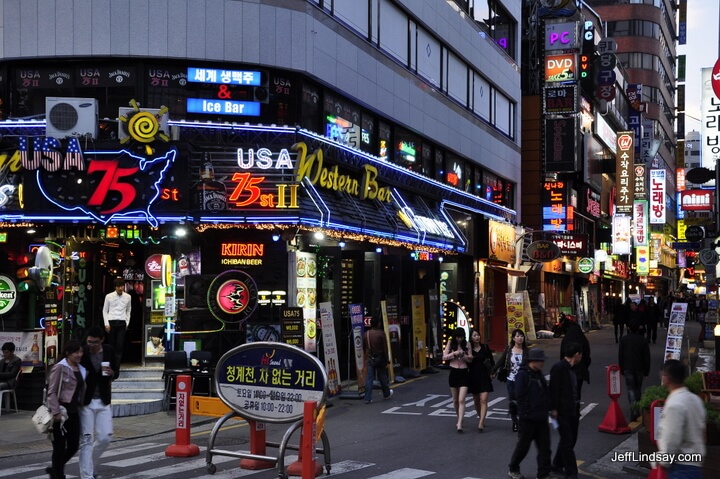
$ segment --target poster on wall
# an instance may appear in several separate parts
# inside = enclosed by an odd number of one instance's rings
[[[303,309],[304,333],[304,349],[308,352],[316,352],[317,332],[316,315],[317,303],[316,305],[317,296],[316,283],[317,268],[316,255],[312,253],[298,252],[291,252],[289,255],[289,266],[290,290],[289,305],[299,307]]]
[[[522,293],[523,297],[523,316],[526,327],[526,335],[529,340],[533,340],[537,339],[536,334],[533,317],[532,308],[528,291],[524,290]]]
[[[8,332],[4,331],[0,332],[0,345],[10,341],[16,346],[15,355],[21,359],[21,365],[24,367],[31,367],[42,366],[44,361],[44,354],[42,345],[43,337],[43,330],[34,330],[36,331],[14,332]]]
[[[338,363],[338,352],[332,307],[332,303],[328,302],[324,302],[319,304],[323,344],[325,366],[328,378],[328,396],[333,397],[338,395],[342,392],[341,387]]]
[[[418,370],[423,370],[427,367],[425,350],[426,350],[425,344],[427,331],[425,313],[425,295],[411,295],[411,310],[413,334],[413,369]]]
[[[613,217],[612,224],[612,254],[617,255],[629,255],[631,251],[631,216],[626,216],[617,215]]]

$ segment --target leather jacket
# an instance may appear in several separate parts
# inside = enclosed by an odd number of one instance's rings
[[[76,388],[78,387],[76,376],[66,359],[63,359],[52,368],[47,388],[47,400],[49,409],[53,415],[60,414],[60,404],[63,403],[67,404],[71,402]],[[80,406],[84,393],[85,384],[83,382],[81,391],[78,397],[79,401],[78,406]],[[80,371],[84,380],[87,376],[87,371],[82,365],[78,365]]]

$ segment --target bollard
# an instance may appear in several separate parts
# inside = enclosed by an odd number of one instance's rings
[[[314,401],[305,401],[304,406],[304,413],[301,431],[300,446],[298,452],[298,460],[289,465],[286,472],[288,476],[301,476],[302,479],[313,479],[322,474],[322,465],[316,459],[316,423],[315,411],[318,404]]]
[[[178,375],[176,379],[176,425],[175,444],[171,445],[166,448],[165,455],[171,457],[190,457],[199,455],[199,449],[197,445],[190,444],[191,414],[189,404],[190,398],[191,376],[187,375]]]
[[[264,423],[251,420],[247,420],[250,430],[250,453],[256,455],[266,455],[266,428]],[[240,468],[245,469],[254,470],[265,469],[274,467],[274,464],[270,462],[256,459],[244,458],[240,462]]]
[[[655,432],[661,415],[665,400],[656,400],[651,403],[649,419],[650,424],[647,425],[650,437],[650,441],[656,446]],[[651,460],[651,469],[648,475],[648,479],[667,479],[667,472],[655,462]]]
[[[631,432],[618,401],[621,394],[620,369],[618,365],[614,364],[607,367],[607,385],[608,395],[611,400],[608,410],[602,422],[599,426],[599,431],[617,434],[626,434]]]

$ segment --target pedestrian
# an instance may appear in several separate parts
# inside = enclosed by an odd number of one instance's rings
[[[577,479],[578,473],[576,458],[574,450],[578,435],[579,423],[579,406],[580,400],[576,383],[579,379],[574,369],[583,359],[582,345],[572,342],[564,345],[564,357],[551,368],[549,389],[550,393],[551,415],[557,422],[557,429],[560,437],[556,453],[552,462],[553,471],[569,479]]]
[[[629,333],[620,342],[619,346],[618,363],[621,373],[625,378],[628,399],[630,406],[630,419],[634,421],[640,416],[640,411],[637,410],[635,403],[641,398],[643,377],[648,377],[651,363],[649,346],[647,341],[643,335],[639,333],[636,323],[629,326]]]
[[[453,404],[457,419],[456,424],[456,429],[458,433],[463,433],[462,423],[465,412],[465,403],[470,382],[469,365],[473,359],[472,352],[467,342],[465,330],[459,327],[454,330],[452,338],[447,344],[443,353],[443,360],[448,362],[450,368],[449,383]]]
[[[119,376],[119,368],[114,349],[109,344],[103,344],[105,337],[105,330],[98,326],[93,326],[88,331],[81,364],[87,371],[86,388],[83,400],[84,406],[80,409],[81,433],[80,451],[79,455],[80,479],[93,479],[101,456],[108,447],[113,435],[113,428],[111,398],[112,381]]]
[[[567,357],[567,352],[565,349],[568,344],[575,343],[580,344],[582,355],[580,361],[573,363],[573,371],[576,375],[576,390],[577,404],[579,409],[582,396],[582,388],[584,382],[590,383],[589,368],[591,363],[590,348],[589,342],[581,326],[575,321],[569,319],[566,328],[566,332],[561,343],[560,352],[560,359]]]
[[[708,311],[708,303],[705,295],[701,295],[698,301],[697,310],[697,318],[700,325],[700,329],[698,338],[698,342],[704,342],[706,335],[706,315]]]
[[[392,396],[394,391],[389,387],[388,370],[389,356],[387,342],[385,333],[381,326],[381,320],[379,316],[374,316],[371,320],[371,329],[366,332],[364,342],[367,373],[364,399],[366,404],[372,403],[373,385],[376,374],[381,387],[384,399],[388,399]],[[373,361],[374,354],[377,359]]]
[[[52,368],[47,387],[47,400],[48,406],[53,416],[52,439],[53,448],[52,457],[52,466],[45,468],[51,479],[65,479],[64,469],[66,464],[78,450],[80,437],[80,422],[79,409],[84,397],[85,387],[86,369],[80,364],[83,354],[82,346],[78,340],[73,339],[67,342],[63,350],[63,359]]]
[[[476,330],[471,330],[471,338],[472,361],[469,366],[470,372],[470,380],[469,391],[473,398],[475,409],[479,418],[478,431],[483,433],[487,412],[487,404],[489,392],[493,392],[492,378],[491,380],[490,371],[495,364],[492,351],[487,344],[483,344],[481,334]]]
[[[661,462],[660,466],[666,471],[668,479],[701,479],[702,475],[702,461],[706,452],[705,440],[706,426],[706,409],[701,399],[685,387],[686,368],[679,360],[669,360],[664,363],[661,378],[662,385],[668,389],[669,394],[665,402],[661,413],[656,436],[658,451],[661,455],[671,455],[675,460],[671,462]]]
[[[527,454],[533,441],[538,451],[537,458],[537,479],[543,479],[550,478],[551,466],[551,441],[549,423],[550,400],[548,385],[542,370],[546,359],[543,349],[533,349],[528,353],[527,364],[519,368],[516,378],[515,396],[518,404],[519,431],[518,440],[509,464],[509,477],[513,479],[523,479],[524,477],[520,472],[520,464]]]
[[[629,304],[624,304],[618,299],[614,307],[613,312],[613,322],[615,338],[616,344],[623,337],[626,323],[627,311],[629,308]]]
[[[661,313],[659,306],[656,304],[654,296],[650,296],[648,299],[645,310],[645,318],[647,330],[646,331],[646,335],[648,343],[656,344],[657,338],[658,323],[661,321]]]
[[[117,359],[117,364],[121,363],[126,332],[130,322],[131,312],[131,297],[128,293],[124,292],[124,280],[119,278],[114,281],[115,290],[105,296],[103,308],[103,314],[105,329],[108,334],[107,341],[110,346],[114,349]]]
[[[505,349],[492,371],[492,376],[506,383],[509,405],[509,411],[512,422],[512,428],[513,432],[518,432],[518,426],[517,403],[515,399],[515,377],[521,366],[527,363],[528,348],[525,339],[525,333],[520,329],[514,329],[511,335],[511,339],[510,343]]]
[[[634,325],[636,329],[639,334],[644,335],[646,328],[646,321],[644,312],[640,311],[639,304],[629,300],[629,302],[626,319],[626,323],[628,330]]]
[[[0,362],[0,390],[10,390],[14,389],[17,375],[21,368],[21,359],[14,354],[16,348],[14,342],[5,342],[2,346],[2,359]]]

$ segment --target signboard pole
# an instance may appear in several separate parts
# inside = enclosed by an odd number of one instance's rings
[[[607,389],[611,402],[603,421],[599,426],[599,431],[615,434],[627,434],[631,432],[618,401],[621,394],[621,379],[620,368],[618,364],[613,364],[607,367]]]
[[[189,406],[191,383],[191,375],[178,375],[176,382],[176,435],[175,444],[171,445],[166,448],[165,455],[169,457],[191,457],[199,455],[199,450],[198,446],[190,443],[191,417],[191,412]]]
[[[317,402],[313,401],[304,401],[303,414],[300,443],[298,450],[298,456],[297,460],[288,466],[286,472],[288,476],[301,476],[302,479],[313,479],[322,474],[322,465],[316,461],[316,412]]]
[[[247,420],[250,430],[250,455],[264,456],[266,453],[266,430],[265,423],[259,422],[252,420]],[[240,468],[252,470],[266,469],[274,467],[273,463],[262,460],[247,458],[242,458],[240,462]]]

